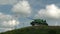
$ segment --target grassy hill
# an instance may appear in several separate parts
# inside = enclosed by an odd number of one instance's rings
[[[17,29],[14,30],[1,33],[0,34],[60,34],[60,26],[32,26],[28,27]]]

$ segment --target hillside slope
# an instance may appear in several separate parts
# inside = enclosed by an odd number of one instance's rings
[[[31,27],[27,27],[23,28],[10,31],[2,33],[0,33],[1,34],[60,34],[60,26],[29,26]]]

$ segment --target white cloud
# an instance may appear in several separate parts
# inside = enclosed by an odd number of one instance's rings
[[[10,4],[14,4],[18,2],[17,0],[0,0],[0,5]]]
[[[24,1],[21,1],[15,5],[13,6],[12,11],[14,12],[19,16],[25,16],[25,17],[30,15],[31,11],[31,8],[27,0],[22,0]]]
[[[10,15],[6,15],[2,13],[0,13],[0,27],[8,27],[6,28],[11,27],[13,27],[19,24],[19,21],[15,20],[14,17],[13,17]]]
[[[53,4],[49,5],[48,6],[47,4],[46,9],[42,9],[37,13],[39,14],[35,16],[45,17],[43,18],[47,17],[50,18],[59,19],[60,17],[60,8],[59,8]]]
[[[23,1],[21,0],[0,0],[0,5],[4,5],[8,4],[13,5],[20,1]]]
[[[0,33],[3,32],[9,31],[14,29],[11,28],[0,28]]]
[[[50,4],[52,5],[47,5],[45,9],[41,9],[38,13],[39,14],[35,15],[36,18],[40,18],[45,19],[49,22],[52,22],[50,24],[55,25],[54,22],[57,23],[55,22],[59,23],[60,21],[59,22],[60,18],[60,8],[59,8],[54,4]],[[52,23],[53,23],[54,24],[52,24]]]
[[[12,16],[3,14],[4,13],[0,13],[0,19],[5,20],[6,19],[7,20],[12,19]]]
[[[7,21],[4,21],[2,22],[2,26],[8,27],[6,26],[10,27],[13,27],[19,24],[19,22],[15,20],[11,20]]]
[[[2,13],[0,13],[0,32],[4,32],[10,30],[12,30],[16,28],[16,26],[18,26],[20,22],[19,21],[15,19],[16,18],[11,15],[7,15]]]

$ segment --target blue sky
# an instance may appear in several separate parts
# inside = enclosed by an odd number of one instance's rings
[[[0,26],[1,24],[0,28],[0,32],[2,32],[14,29],[16,25],[17,27],[18,28],[30,26],[30,22],[33,20],[27,18],[37,18],[46,19],[48,24],[51,25],[58,26],[56,25],[60,26],[60,20],[59,22],[60,18],[60,0],[0,0]],[[13,27],[14,28],[9,28],[9,27]],[[8,29],[7,30],[7,28],[8,28]]]

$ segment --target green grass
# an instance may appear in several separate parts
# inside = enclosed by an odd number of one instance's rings
[[[1,33],[0,34],[60,34],[60,26],[32,26],[28,27],[17,29],[14,30]]]

